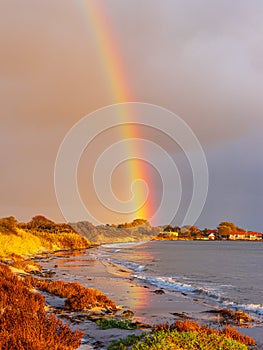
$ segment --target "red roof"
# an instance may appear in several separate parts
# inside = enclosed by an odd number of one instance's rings
[[[250,235],[257,236],[262,236],[262,233],[260,232],[256,232],[251,231],[247,232],[231,232],[228,234],[235,235],[241,235],[252,236]]]
[[[216,229],[207,229],[206,233],[207,232],[209,234],[214,233],[218,233],[218,230]]]

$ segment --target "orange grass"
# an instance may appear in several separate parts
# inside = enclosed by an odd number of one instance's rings
[[[10,263],[9,266],[16,267],[14,268],[20,269],[28,273],[34,270],[41,271],[42,269],[42,267],[38,264],[32,260],[28,259],[29,260],[26,260],[21,256],[14,253],[9,257],[14,261]]]
[[[53,315],[45,313],[45,299],[41,294],[30,292],[23,280],[18,279],[11,271],[8,267],[0,262],[0,348],[3,350],[17,349],[15,350],[44,350],[48,349],[57,350],[72,350],[77,348],[81,343],[82,332],[78,331],[73,332],[68,325],[64,324]]]
[[[63,298],[68,298],[65,302],[65,308],[70,310],[79,311],[87,309],[91,309],[97,307],[105,309],[109,311],[116,310],[116,304],[105,295],[101,292],[95,289],[85,287],[76,282],[72,283],[68,283],[63,281],[54,281],[42,280],[29,276],[25,280],[28,286],[36,287],[40,290],[45,291]]]

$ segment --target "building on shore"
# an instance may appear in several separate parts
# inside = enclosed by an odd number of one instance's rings
[[[249,232],[243,231],[245,232],[229,232],[228,237],[229,240],[248,240],[253,241],[258,240],[262,240],[262,232],[257,232],[247,231]]]

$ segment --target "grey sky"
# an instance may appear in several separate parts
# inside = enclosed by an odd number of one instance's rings
[[[245,228],[262,230],[263,162],[261,133],[263,128],[263,2],[259,0],[220,1],[216,0],[175,1],[96,0],[103,10],[114,35],[113,39],[125,69],[126,81],[132,93],[134,101],[148,102],[168,108],[185,120],[197,135],[207,154],[210,177],[210,186],[207,204],[199,221],[200,226],[214,226],[221,220],[233,220]],[[81,118],[96,109],[122,100],[114,99],[105,75],[105,68],[96,41],[96,34],[87,14],[87,9],[92,2],[77,0],[38,1],[0,0],[0,42],[1,46],[0,67],[1,134],[0,138],[1,160],[1,174],[0,191],[1,195],[0,216],[14,215],[21,220],[28,220],[36,214],[41,213],[55,220],[63,221],[55,196],[53,184],[53,170],[58,148],[66,132]],[[164,140],[163,144],[169,149],[169,142]],[[105,220],[110,221],[110,216],[105,214]]]

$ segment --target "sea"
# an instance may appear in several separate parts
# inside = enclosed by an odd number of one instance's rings
[[[95,252],[96,259],[104,260],[130,269],[135,280],[142,282],[170,292],[185,294],[195,299],[220,306],[246,311],[262,321],[263,317],[263,280],[262,275],[263,257],[262,250],[263,242],[221,241],[149,241],[151,242],[109,244],[98,247]]]

